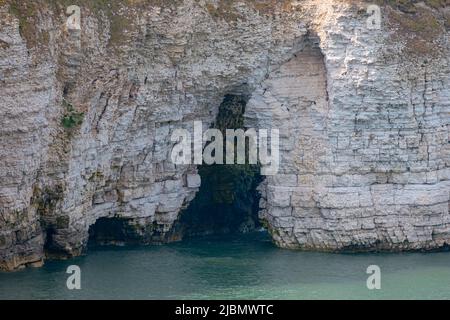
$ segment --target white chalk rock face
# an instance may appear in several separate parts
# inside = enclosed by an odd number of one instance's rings
[[[249,97],[245,113],[245,126],[257,129],[278,129],[280,134],[279,167],[275,175],[268,175],[258,188],[261,193],[260,218],[266,221],[274,241],[281,247],[314,250],[427,250],[448,246],[450,239],[449,195],[450,191],[450,52],[448,10],[426,2],[414,6],[415,16],[394,7],[381,7],[381,24],[368,25],[367,4],[362,2],[313,0],[301,1],[180,1],[123,3],[117,7],[80,7],[80,19],[70,20],[63,2],[50,6],[43,0],[33,1],[33,10],[10,10],[8,0],[0,3],[0,268],[8,270],[41,265],[46,256],[63,257],[79,255],[86,248],[90,228],[103,218],[118,219],[132,236],[145,244],[179,239],[173,228],[181,212],[195,196],[202,183],[195,164],[178,165],[171,162],[172,134],[176,129],[186,129],[193,134],[193,121],[202,121],[205,128],[213,124],[223,97],[229,93]]]
[[[195,175],[191,174],[188,174],[187,177],[187,186],[190,188],[199,188],[201,185],[201,179],[200,175],[196,174]]]

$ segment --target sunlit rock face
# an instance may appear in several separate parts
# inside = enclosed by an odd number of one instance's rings
[[[450,109],[449,10],[436,1],[403,7],[381,6],[381,29],[368,26],[367,3],[355,1],[194,1],[114,1],[108,5],[94,1],[81,1],[80,30],[67,23],[65,1],[28,1],[2,0],[0,6],[0,268],[12,270],[28,265],[40,265],[46,256],[57,257],[79,255],[87,245],[90,230],[100,218],[118,219],[133,235],[133,241],[141,236],[144,243],[178,240],[181,236],[173,231],[174,223],[196,195],[199,187],[196,165],[174,165],[171,160],[171,133],[180,127],[193,131],[193,121],[202,121],[205,129],[213,125],[224,97],[229,94],[247,96],[244,127],[280,129],[280,167],[278,174],[266,177],[259,187],[261,193],[260,216],[279,246],[315,250],[392,250],[433,249],[446,246],[450,237],[449,201],[450,183],[449,113]]]

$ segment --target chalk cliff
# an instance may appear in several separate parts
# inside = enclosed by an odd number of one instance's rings
[[[261,193],[260,215],[276,243],[282,247],[329,251],[350,250],[430,250],[450,245],[450,142],[449,137],[450,103],[450,10],[445,0],[417,2],[377,1],[381,8],[381,27],[368,24],[373,14],[367,14],[368,3],[359,1],[189,0],[80,1],[80,29],[68,27],[66,8],[73,3],[64,0],[0,1],[0,269],[12,270],[28,265],[41,265],[45,257],[68,257],[81,254],[89,240],[89,228],[101,218],[119,218],[125,235],[140,242],[153,243],[176,240],[181,236],[172,230],[181,213],[194,198],[201,184],[195,165],[174,165],[171,161],[171,133],[178,128],[193,130],[193,121],[202,121],[205,128],[214,123],[224,97],[228,95],[246,96],[245,127],[279,129],[281,146],[280,169],[277,175],[266,177],[258,188]]]

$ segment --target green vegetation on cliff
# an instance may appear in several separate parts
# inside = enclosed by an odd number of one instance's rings
[[[63,103],[65,107],[65,113],[62,119],[62,123],[63,127],[67,129],[71,129],[78,126],[82,124],[84,116],[84,114],[85,113],[76,111],[74,107],[69,103],[65,100],[63,100]]]

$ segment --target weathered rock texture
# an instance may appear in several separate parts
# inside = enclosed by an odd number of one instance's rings
[[[0,0],[0,268],[11,270],[27,265],[40,265],[45,256],[71,256],[80,254],[87,243],[89,229],[99,218],[112,217],[123,220],[136,237],[147,243],[175,240],[178,236],[170,231],[180,212],[194,198],[198,185],[196,166],[174,166],[170,160],[170,134],[177,128],[192,128],[192,120],[202,120],[206,128],[214,121],[224,96],[231,93],[250,96],[245,117],[247,126],[281,129],[281,167],[278,175],[267,177],[261,186],[261,216],[266,222],[276,243],[284,247],[321,250],[432,249],[446,246],[450,239],[449,195],[450,185],[449,111],[450,105],[449,10],[443,1],[428,1],[408,6],[382,5],[382,29],[368,30],[366,4],[361,2],[316,0],[294,1],[226,1],[222,0],[132,1],[81,1],[81,30],[67,30],[65,11],[69,1],[26,1]]]

